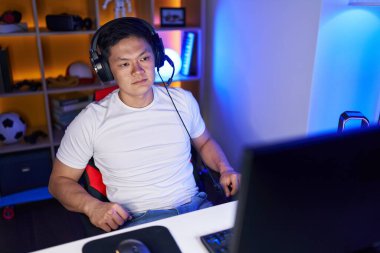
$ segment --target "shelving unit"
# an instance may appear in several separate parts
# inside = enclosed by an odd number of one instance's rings
[[[102,9],[103,0],[86,0],[82,1],[72,0],[61,1],[55,0],[3,0],[0,9],[1,13],[7,10],[19,10],[23,16],[21,22],[26,22],[28,26],[28,32],[0,34],[0,47],[9,49],[10,61],[14,83],[24,80],[39,80],[43,86],[39,91],[15,91],[11,93],[0,93],[0,113],[15,112],[21,115],[27,124],[27,135],[36,130],[41,130],[47,133],[47,138],[39,138],[36,144],[29,144],[22,141],[15,144],[0,144],[0,163],[3,155],[14,155],[17,160],[17,154],[27,151],[37,151],[43,149],[48,149],[51,155],[51,160],[54,160],[56,150],[63,135],[61,131],[54,129],[52,122],[50,103],[52,97],[58,94],[81,91],[90,93],[97,89],[101,89],[108,86],[97,81],[92,84],[86,84],[62,88],[52,88],[47,85],[48,78],[66,74],[66,69],[69,64],[76,61],[81,61],[86,63],[90,66],[88,51],[92,36],[99,27],[114,17],[113,2],[109,4],[106,10]],[[197,36],[194,50],[195,62],[192,67],[192,74],[188,76],[175,76],[172,86],[190,90],[196,98],[200,97],[200,88],[203,84],[203,50],[205,42],[202,36],[205,28],[204,17],[205,0],[131,0],[133,11],[127,15],[143,18],[153,24],[163,40],[165,46],[174,49],[181,55],[181,42],[185,32],[194,32]],[[93,29],[68,32],[59,32],[49,31],[46,26],[45,15],[50,14],[61,14],[64,13],[78,15],[83,18],[88,17],[93,21]],[[186,7],[186,27],[167,28],[160,27],[160,7]],[[0,195],[0,207],[10,203],[8,196],[4,196]],[[24,201],[31,201],[30,192],[37,189],[30,189],[24,193],[29,194]],[[1,170],[5,170],[0,166],[0,178],[2,175]],[[17,193],[18,198],[22,198],[22,194]],[[37,195],[35,199],[41,199]],[[7,201],[2,201],[6,197]]]

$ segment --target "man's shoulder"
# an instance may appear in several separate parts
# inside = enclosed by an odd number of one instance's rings
[[[191,92],[184,89],[180,87],[168,87],[168,90],[171,96],[181,98],[183,99],[188,96],[191,95]],[[167,91],[165,87],[159,86],[154,86],[155,88],[161,96],[167,96]]]
[[[112,106],[112,93],[111,93],[101,100],[99,101],[94,101],[87,105],[81,112],[78,116],[78,120],[83,121],[94,120],[97,122],[103,119],[107,112],[108,111],[109,111]]]

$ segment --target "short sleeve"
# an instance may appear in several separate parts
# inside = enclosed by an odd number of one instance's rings
[[[205,130],[205,124],[203,119],[200,113],[199,105],[194,97],[191,92],[186,92],[187,105],[189,105],[190,114],[192,115],[190,125],[191,126],[190,130],[190,134],[191,138],[196,138],[203,134]]]
[[[91,109],[87,107],[75,118],[67,128],[63,137],[57,153],[57,157],[60,161],[68,166],[79,169],[83,169],[87,164],[89,160],[93,155],[93,139],[96,127],[96,122],[95,118]]]

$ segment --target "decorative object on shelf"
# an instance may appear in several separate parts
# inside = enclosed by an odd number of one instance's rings
[[[35,144],[36,144],[37,141],[39,137],[46,138],[48,136],[44,131],[40,130],[35,130],[37,131],[33,131],[31,134],[24,136],[24,140],[26,143]]]
[[[4,33],[21,32],[27,31],[27,24],[25,23],[20,23],[22,18],[22,16],[21,12],[14,10],[6,10],[0,17],[0,33]]]
[[[0,142],[7,144],[15,143],[21,140],[22,138],[25,134],[26,128],[26,124],[19,114],[12,112],[8,113],[6,113],[0,114]]]
[[[21,12],[14,10],[7,10],[1,15],[0,20],[0,21],[5,23],[8,24],[13,24],[20,23],[22,16]]]
[[[54,127],[59,130],[64,130],[71,122],[80,112],[84,108],[93,101],[93,96],[85,93],[79,92],[73,92],[69,93],[64,93],[59,95],[55,97],[51,100],[51,105],[52,117],[54,121]]]
[[[92,68],[87,64],[83,62],[79,61],[78,61],[71,63],[67,68],[66,72],[66,76],[77,77],[79,81],[79,84],[87,84],[94,83],[95,78],[93,74]]]
[[[166,8],[160,8],[160,13],[161,27],[184,27],[186,24],[186,12],[184,7],[178,8],[168,8],[164,7]]]
[[[14,85],[13,84],[12,90],[15,91],[35,91],[40,90],[42,89],[42,85],[41,81],[28,80],[25,80],[18,82]]]
[[[131,13],[132,11],[132,5],[130,0],[115,0],[114,14],[114,18],[126,17],[126,13],[125,2],[127,5],[128,9],[128,13]],[[103,10],[107,9],[108,4],[114,0],[105,0],[102,6]]]
[[[8,48],[1,48],[1,45],[0,47],[0,94],[3,93],[11,92],[12,91],[13,79],[12,72],[10,64]]]
[[[54,15],[48,14],[50,15],[46,15],[46,24],[48,29],[52,31],[76,31],[84,29],[89,30],[92,28],[92,21],[90,18],[86,18],[83,20],[80,16],[63,13],[63,14]]]
[[[160,74],[164,81],[166,81],[172,76],[173,70],[174,72],[173,76],[175,77],[180,71],[181,70],[182,62],[181,58],[178,53],[174,50],[169,48],[165,48],[164,50],[166,55],[171,59],[174,64],[174,70],[173,67],[167,62],[169,61],[165,61],[164,65],[160,68]],[[161,80],[157,72],[157,68],[156,67],[155,72],[156,73],[155,80],[157,82],[161,82]]]
[[[82,28],[86,30],[91,30],[93,28],[93,24],[92,20],[88,17],[87,17],[83,19],[83,24]]]
[[[190,74],[190,69],[192,62],[193,52],[195,41],[196,34],[193,32],[185,32],[183,36],[182,47],[182,51],[181,49],[182,55],[181,54],[182,63],[181,74],[185,76],[189,76],[191,73]]]
[[[52,77],[46,79],[47,85],[50,88],[60,88],[77,86],[79,83],[79,79],[76,77],[66,76],[60,75],[54,78]]]

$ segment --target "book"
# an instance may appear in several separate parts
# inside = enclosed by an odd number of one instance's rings
[[[79,103],[77,102],[92,101],[94,96],[83,93],[77,92],[73,92],[71,93],[67,93],[61,94],[58,96],[52,99],[52,104],[55,106],[62,106],[74,104]]]
[[[53,105],[53,109],[54,111],[63,112],[67,112],[71,111],[84,109],[91,101],[81,101],[83,102],[79,102],[71,104],[59,106],[55,105]]]
[[[9,53],[7,48],[0,48],[0,93],[5,93],[12,92],[13,79],[11,66],[10,63],[9,57]]]
[[[70,123],[81,111],[83,109],[78,109],[80,110],[76,110],[65,112],[53,110],[52,116],[55,121],[60,122],[66,124]]]

